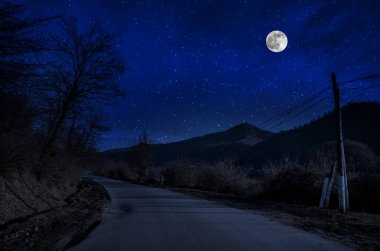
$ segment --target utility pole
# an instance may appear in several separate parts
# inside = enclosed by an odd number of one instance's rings
[[[340,92],[337,84],[335,72],[331,76],[332,80],[333,90],[334,95],[335,111],[336,135],[336,142],[337,160],[338,174],[339,172],[338,178],[338,182],[339,204],[339,210],[346,211],[349,207],[348,193],[347,178],[346,167],[344,147],[343,139],[342,126],[341,110],[340,103]]]

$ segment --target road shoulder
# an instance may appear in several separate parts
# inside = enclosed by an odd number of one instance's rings
[[[0,227],[0,245],[3,250],[61,250],[72,246],[80,242],[93,229],[100,223],[103,211],[109,205],[110,199],[106,190],[100,185],[95,182],[88,179],[83,179],[78,188],[77,192],[68,198],[63,206],[38,214],[20,219],[1,226]]]
[[[300,205],[295,205],[283,203],[253,201],[248,202],[247,198],[239,197],[211,192],[191,189],[177,188],[170,188],[171,190],[184,193],[188,195],[210,200],[217,201],[231,207],[242,209],[254,213],[263,215],[287,225],[289,225],[308,232],[314,233],[326,239],[339,242],[345,245],[358,250],[380,250],[380,215],[350,212],[344,213],[334,210],[318,209],[320,208]]]

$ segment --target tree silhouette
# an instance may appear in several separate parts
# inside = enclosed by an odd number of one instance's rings
[[[85,116],[86,112],[91,112],[98,103],[103,103],[108,100],[125,94],[120,88],[118,83],[120,75],[124,73],[126,67],[122,53],[117,48],[117,42],[111,34],[106,31],[99,21],[93,21],[89,28],[83,31],[79,30],[76,18],[72,17],[62,20],[60,25],[61,29],[61,34],[53,38],[53,56],[54,60],[45,71],[46,77],[44,84],[45,106],[48,116],[48,127],[46,144],[44,149],[45,153],[56,143],[60,133],[63,131],[67,121],[70,116]]]
[[[36,74],[35,70],[40,66],[31,60],[26,60],[27,56],[41,51],[46,48],[46,41],[45,36],[42,36],[40,29],[43,24],[54,18],[25,18],[21,16],[24,10],[24,5],[11,3],[7,1],[1,1],[0,4],[0,94],[8,93],[17,94],[21,93],[27,88],[26,84],[29,79]]]
[[[37,76],[37,70],[40,66],[33,60],[25,60],[33,54],[40,53],[46,46],[44,36],[41,36],[41,31],[42,25],[54,18],[24,18],[24,5],[12,3],[9,1],[0,1],[0,175],[4,174],[5,170],[11,171],[16,167],[23,163],[29,158],[28,153],[31,148],[35,148],[32,138],[33,131],[32,124],[33,126],[35,112],[31,104],[26,91],[32,89],[29,81]]]

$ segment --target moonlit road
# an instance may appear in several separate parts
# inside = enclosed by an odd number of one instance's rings
[[[283,251],[290,250],[351,250],[339,244],[322,238],[316,235],[293,228],[260,215],[225,206],[216,202],[201,199],[164,189],[141,186],[99,177],[89,176],[95,181],[104,186],[108,191],[113,202],[104,214],[101,224],[94,230],[80,243],[70,250],[110,250],[115,251],[119,250],[134,251],[192,251],[203,250],[207,251],[232,250],[240,251],[249,250],[279,250]]]

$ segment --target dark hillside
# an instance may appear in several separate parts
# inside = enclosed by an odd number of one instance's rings
[[[273,137],[250,148],[246,155],[241,157],[248,163],[261,163],[267,160],[279,158],[284,155],[291,156],[297,156],[323,144],[335,140],[335,120],[334,113],[329,113],[321,118],[311,122],[305,126],[278,134]],[[345,140],[356,141],[368,146],[378,155],[380,154],[380,103],[353,103],[346,106],[342,109],[343,135]]]
[[[233,127],[225,131],[213,133],[198,137],[196,137],[186,140],[178,142],[166,144],[167,145],[184,145],[201,147],[205,147],[225,145],[234,145],[239,144],[250,145],[254,145],[262,141],[267,139],[274,134],[269,132],[258,128],[252,125],[247,123],[243,123]]]
[[[225,154],[238,154],[249,146],[251,146],[268,139],[274,134],[260,129],[250,124],[244,123],[245,124],[240,124],[225,131],[204,135],[205,136],[195,137],[187,140],[171,143],[153,145],[153,151],[156,162],[164,162],[176,159],[177,158],[187,158],[193,160],[205,160],[218,159]],[[117,159],[126,159],[131,148],[124,148],[122,149],[117,149],[104,152],[105,155]]]
[[[242,165],[251,166],[261,165],[268,161],[274,161],[284,156],[295,157],[305,156],[315,148],[327,144],[332,145],[335,139],[335,114],[330,112],[322,117],[295,129],[276,134],[262,130],[250,124],[241,124],[222,132],[214,133],[199,137],[173,143],[152,145],[154,160],[158,164],[174,160],[180,158],[184,158],[194,162],[199,161],[213,161],[232,156],[237,158]],[[347,142],[347,155],[368,152],[367,156],[374,156],[380,154],[380,103],[353,103],[346,106],[342,109],[343,128],[344,138]],[[103,153],[103,155],[120,160],[128,159],[129,148],[111,150]]]

